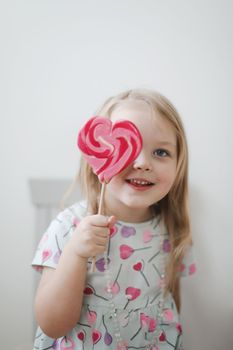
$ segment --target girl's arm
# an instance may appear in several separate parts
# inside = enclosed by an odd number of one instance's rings
[[[102,253],[105,251],[108,240],[109,228],[115,223],[115,217],[107,218],[101,215],[93,215],[85,218],[80,222],[72,237],[65,247],[63,251],[56,269],[45,267],[43,272],[36,296],[35,304],[36,318],[41,329],[50,337],[55,339],[64,335],[72,329],[79,321],[83,298],[83,292],[86,278],[87,266],[87,258]]]

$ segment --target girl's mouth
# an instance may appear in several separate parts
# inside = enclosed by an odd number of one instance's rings
[[[126,179],[126,182],[133,187],[137,189],[147,189],[151,187],[155,184],[145,179],[137,179],[134,178],[130,179]]]

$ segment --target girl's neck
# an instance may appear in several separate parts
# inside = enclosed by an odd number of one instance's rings
[[[135,208],[124,208],[116,209],[118,208],[111,209],[111,205],[106,208],[105,209],[105,215],[112,215],[116,216],[116,219],[120,221],[132,223],[139,223],[147,221],[154,217],[153,212],[150,208],[143,210],[135,210]]]

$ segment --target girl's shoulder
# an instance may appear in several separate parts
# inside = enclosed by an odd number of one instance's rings
[[[70,206],[66,208],[58,214],[57,219],[59,219],[63,221],[64,222],[74,223],[76,225],[82,218],[86,216],[87,212],[87,205],[86,201],[79,201]]]
[[[47,232],[56,232],[57,234],[61,233],[69,228],[73,226],[77,226],[80,220],[85,216],[86,216],[87,207],[86,206],[86,202],[82,201],[78,202],[77,202],[70,206],[60,211],[54,218],[51,222],[47,229]]]
[[[192,275],[196,273],[196,262],[193,246],[193,244],[187,247],[181,263],[180,269],[180,273],[181,277],[184,277]]]
[[[58,261],[63,250],[65,245],[70,238],[75,228],[78,224],[81,219],[86,215],[86,206],[85,202],[78,202],[60,212],[51,222],[41,238],[36,250],[32,265],[40,272],[43,266],[56,268]]]

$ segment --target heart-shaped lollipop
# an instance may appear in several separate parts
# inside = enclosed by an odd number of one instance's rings
[[[136,126],[132,122],[125,120],[112,123],[111,119],[95,116],[90,119],[79,132],[77,143],[78,146],[83,153],[84,157],[100,180],[100,182],[108,183],[113,177],[122,171],[132,163],[136,159],[140,152],[142,147],[142,138],[140,133]]]
[[[112,178],[126,168],[137,158],[142,148],[142,138],[140,133],[136,126],[132,122],[125,120],[113,123],[110,119],[102,117],[94,116],[85,124],[78,134],[77,145],[82,152],[84,157],[89,164],[90,165],[102,184],[98,210],[98,214],[101,214],[105,187],[107,183],[109,183]],[[95,261],[95,257],[93,257],[91,270],[94,271]]]

